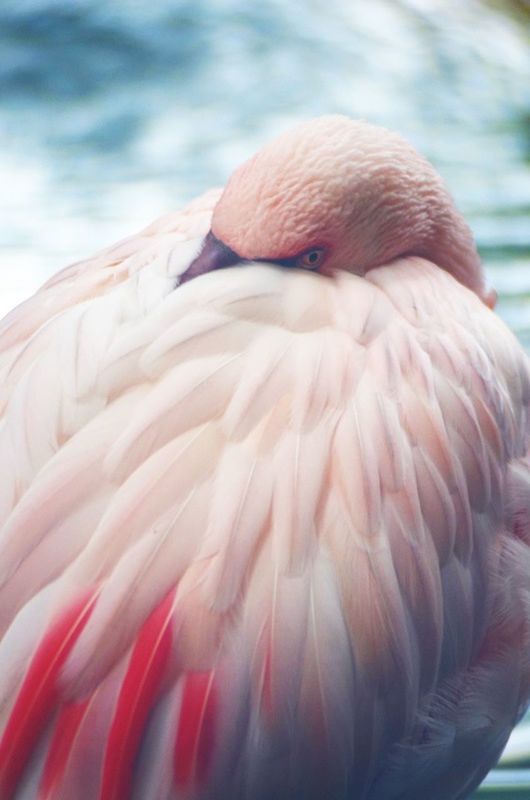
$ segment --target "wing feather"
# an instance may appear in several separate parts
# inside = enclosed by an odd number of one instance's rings
[[[332,279],[260,264],[225,270],[174,288],[209,218],[207,201],[66,272],[4,323],[0,333],[0,369],[6,377],[0,409],[0,605],[6,636],[0,647],[5,750],[12,753],[13,735],[44,641],[57,665],[45,705],[37,694],[36,733],[22,736],[16,771],[5,779],[13,789],[20,775],[41,784],[41,796],[121,798],[132,780],[144,798],[200,797],[207,787],[221,786],[225,796],[279,797],[287,780],[305,798],[366,792],[386,770],[408,786],[402,761],[424,729],[446,765],[457,742],[470,743],[470,728],[455,705],[459,695],[474,713],[505,667],[491,655],[496,645],[518,662],[509,700],[516,716],[530,695],[530,663],[521,653],[530,637],[530,578],[516,564],[508,543],[529,558],[528,363],[508,331],[476,297],[432,264],[413,258],[371,271],[366,279],[340,273]],[[52,634],[81,591],[93,593],[90,616],[75,634]],[[492,753],[508,723],[493,704],[497,719],[490,732],[477,722]],[[426,767],[411,783],[411,798],[423,797],[429,772]],[[170,595],[171,609],[161,622],[157,615]],[[42,731],[40,757],[33,747]],[[76,782],[85,769],[86,787]]]

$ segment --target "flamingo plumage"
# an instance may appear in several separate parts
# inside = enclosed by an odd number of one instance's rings
[[[304,123],[275,141],[236,172],[223,192],[213,191],[139,234],[63,271],[3,321],[0,331],[0,798],[91,800],[312,800],[456,800],[466,798],[496,761],[530,698],[530,378],[528,358],[493,310],[471,234],[433,168],[395,133],[334,115]]]

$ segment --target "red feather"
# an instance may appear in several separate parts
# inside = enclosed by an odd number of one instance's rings
[[[91,698],[81,703],[70,704],[64,707],[57,721],[53,737],[39,788],[39,800],[53,800],[65,772],[70,754],[74,745],[78,730],[90,706]]]
[[[100,800],[122,800],[129,795],[134,760],[144,732],[147,718],[157,698],[164,676],[171,649],[172,637],[170,624],[175,592],[171,591],[151,614],[138,635],[120,691],[106,747]]]
[[[93,589],[89,595],[85,595],[72,604],[69,609],[55,620],[41,641],[32,659],[17,697],[0,744],[0,794],[8,797],[12,795],[27,761],[41,733],[59,698],[58,683],[59,674],[70,652],[89,618],[96,596]]]

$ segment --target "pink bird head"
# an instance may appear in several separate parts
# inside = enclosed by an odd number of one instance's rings
[[[328,274],[339,268],[362,275],[370,269],[402,256],[417,255],[434,262],[489,302],[490,298],[485,291],[483,273],[470,230],[455,206],[444,184],[431,165],[400,136],[383,128],[337,115],[329,115],[300,124],[276,139],[236,170],[230,179],[214,211],[210,233],[200,254],[183,276],[184,281],[206,271],[243,261],[264,261],[311,269]]]

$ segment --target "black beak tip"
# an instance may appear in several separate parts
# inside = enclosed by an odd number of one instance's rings
[[[220,240],[210,231],[205,238],[200,252],[185,271],[179,276],[179,285],[203,274],[216,270],[232,266],[242,261],[239,255]]]

